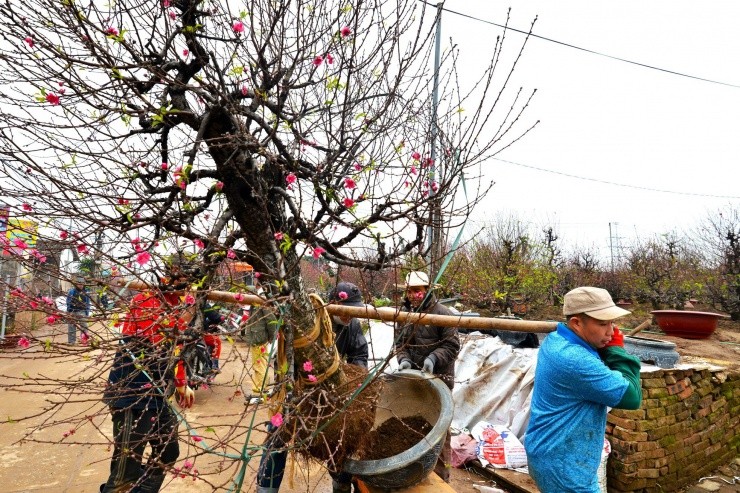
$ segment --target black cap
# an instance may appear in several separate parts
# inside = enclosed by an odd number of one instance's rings
[[[362,295],[360,289],[354,284],[347,282],[339,282],[332,290],[329,295],[329,300],[332,302],[336,302],[348,306],[356,306],[361,307],[365,306],[362,299]],[[346,297],[342,294],[342,293],[346,293]]]

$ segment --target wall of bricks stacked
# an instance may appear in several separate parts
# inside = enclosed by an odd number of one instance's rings
[[[612,449],[607,468],[607,483],[609,492],[672,492],[707,475],[718,467],[729,463],[740,455],[740,373],[728,373],[716,367],[703,367],[689,368],[682,366],[678,369],[660,370],[642,374],[643,400],[640,410],[613,410],[608,414],[607,433]]]

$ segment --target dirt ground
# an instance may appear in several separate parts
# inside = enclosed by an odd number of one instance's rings
[[[111,452],[109,440],[113,430],[107,411],[100,401],[103,381],[107,374],[101,352],[82,349],[66,354],[43,355],[43,348],[33,347],[22,352],[17,349],[0,351],[0,373],[5,381],[0,387],[0,491],[5,493],[42,492],[94,493],[107,477]],[[246,441],[246,453],[256,453],[265,436],[264,431],[268,415],[265,406],[245,406],[243,394],[250,388],[242,363],[236,361],[249,353],[243,342],[224,343],[221,372],[213,386],[197,389],[195,406],[182,414],[191,430],[180,424],[180,458],[177,465],[182,467],[188,459],[198,471],[198,478],[169,476],[162,490],[170,493],[231,492],[242,462],[223,455],[239,456]],[[310,492],[331,493],[331,479],[320,464],[289,460],[281,492],[290,493]],[[456,492],[473,493],[472,483],[491,484],[473,473],[454,469],[452,473],[452,485]],[[98,376],[99,391],[79,389],[73,394],[68,386],[52,383],[92,375]],[[54,343],[66,341],[66,327],[55,326],[41,329],[34,334],[43,340],[48,336]],[[254,458],[245,466],[242,492],[254,491],[255,473],[259,459]],[[188,438],[188,433],[203,437],[200,443]]]

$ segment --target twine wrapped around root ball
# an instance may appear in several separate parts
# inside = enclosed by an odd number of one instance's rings
[[[341,361],[337,352],[330,317],[321,298],[313,293],[310,298],[316,311],[314,328],[293,343],[296,353],[296,366],[300,377],[293,409],[281,430],[285,443],[302,453],[324,462],[331,471],[340,471],[344,461],[356,451],[374,422],[377,399],[382,386],[380,381],[373,381],[358,393],[368,375],[368,370]],[[316,366],[310,356],[318,354],[326,355],[327,351],[333,351],[334,359],[323,359],[321,367]],[[310,373],[302,369],[305,361],[312,361],[313,369]]]

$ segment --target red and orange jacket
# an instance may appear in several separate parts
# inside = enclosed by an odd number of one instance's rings
[[[129,310],[121,325],[122,342],[115,356],[104,395],[104,402],[115,408],[153,409],[164,407],[166,397],[172,394],[172,382],[176,388],[187,384],[183,363],[178,358],[179,351],[175,344],[177,335],[187,328],[187,321],[181,308],[178,295],[172,293],[160,294],[148,291],[137,294],[132,300]]]

